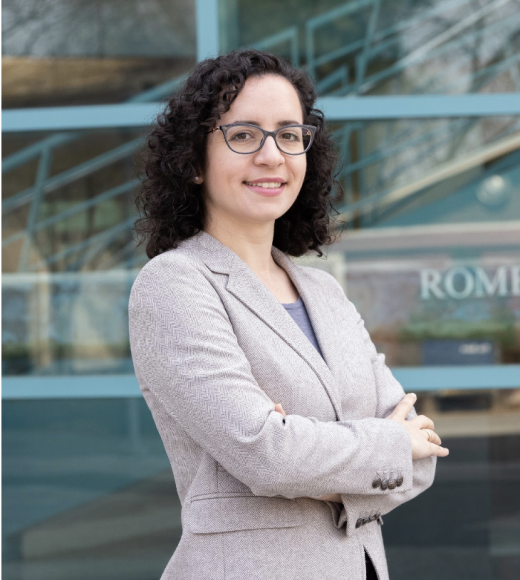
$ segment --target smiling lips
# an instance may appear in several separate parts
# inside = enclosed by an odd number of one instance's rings
[[[286,183],[283,179],[279,178],[268,178],[266,179],[260,179],[253,181],[245,181],[244,184],[252,191],[261,195],[269,197],[279,195],[284,190]]]
[[[281,187],[281,186],[280,182],[261,182],[257,183],[249,182],[245,182],[246,184],[247,185],[265,188],[273,189]]]

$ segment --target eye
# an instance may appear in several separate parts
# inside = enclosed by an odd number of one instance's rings
[[[231,140],[236,141],[245,141],[255,137],[251,133],[244,131],[240,131],[235,133],[228,136]]]
[[[279,134],[279,138],[286,141],[293,142],[297,142],[301,141],[301,137],[299,133],[292,131],[284,131]]]

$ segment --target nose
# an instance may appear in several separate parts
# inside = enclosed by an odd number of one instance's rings
[[[275,166],[281,164],[285,162],[285,158],[281,151],[278,148],[273,137],[268,135],[262,147],[255,155],[255,164],[263,164],[271,166]]]

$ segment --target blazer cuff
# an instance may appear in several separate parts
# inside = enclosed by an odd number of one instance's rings
[[[358,529],[367,525],[383,525],[381,510],[376,509],[379,503],[384,507],[387,496],[395,494],[401,495],[405,492],[409,492],[413,487],[414,468],[412,454],[411,442],[407,431],[403,426],[396,422],[384,420],[387,438],[383,445],[393,442],[392,453],[388,453],[371,462],[367,461],[364,470],[365,489],[362,494],[340,494],[343,503],[331,502],[326,502],[330,508],[334,526],[339,529],[344,529],[347,536],[354,534]],[[376,501],[379,496],[381,502]]]
[[[373,502],[367,502],[366,499],[359,496],[351,496],[347,494],[341,494],[342,504],[334,502],[327,502],[331,510],[333,522],[336,528],[344,530],[346,536],[350,537],[356,533],[359,529],[368,525],[383,525],[383,521],[381,511],[377,509]]]
[[[355,495],[366,495],[378,497],[411,490],[413,486],[413,476],[414,470],[411,440],[407,430],[404,426],[394,421],[376,418],[363,420],[366,424],[366,432],[371,432],[373,436],[368,446],[366,460],[360,465],[352,465],[350,472],[345,472],[345,485],[344,493],[350,493],[349,479],[360,483]]]

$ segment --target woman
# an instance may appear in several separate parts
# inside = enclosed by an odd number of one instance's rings
[[[131,348],[137,377],[170,459],[182,509],[183,535],[162,579],[337,579],[388,578],[381,532],[382,516],[426,489],[433,481],[436,457],[447,455],[429,419],[414,412],[415,395],[406,395],[374,348],[360,317],[333,276],[317,269],[295,265],[289,256],[299,256],[330,243],[329,215],[333,182],[334,157],[322,114],[314,108],[315,92],[306,76],[275,56],[254,50],[242,50],[200,63],[190,75],[183,90],[172,98],[150,137],[145,180],[137,201],[144,214],[136,229],[147,241],[148,263],[139,274],[132,288],[129,307]]]

